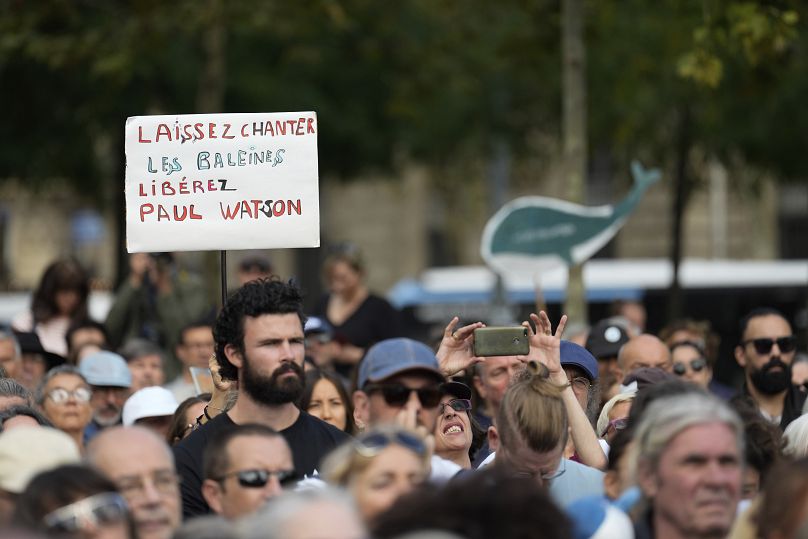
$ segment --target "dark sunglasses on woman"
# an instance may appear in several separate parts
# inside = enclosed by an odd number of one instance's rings
[[[695,372],[699,372],[704,369],[707,365],[706,360],[702,358],[697,358],[689,362],[690,369]],[[685,375],[687,371],[687,368],[684,362],[676,362],[673,366],[673,371],[676,375],[681,376]]]
[[[454,399],[445,403],[441,403],[439,409],[439,413],[441,414],[445,413],[445,409],[447,406],[456,412],[467,412],[471,409],[472,405],[471,400],[467,399]]]

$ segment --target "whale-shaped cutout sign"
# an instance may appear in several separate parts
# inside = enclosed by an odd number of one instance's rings
[[[483,231],[481,242],[481,256],[490,267],[501,272],[531,272],[561,265],[577,265],[588,259],[614,237],[638,203],[647,188],[660,179],[661,175],[658,169],[645,170],[639,162],[634,161],[631,166],[634,185],[626,197],[616,205],[590,207],[550,198],[537,196],[520,197],[506,204],[490,218]]]

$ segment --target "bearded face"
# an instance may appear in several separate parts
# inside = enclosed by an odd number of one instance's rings
[[[755,387],[762,393],[769,395],[777,394],[787,389],[791,384],[791,367],[778,357],[773,357],[759,369],[753,369],[750,373],[750,380]]]
[[[284,362],[269,376],[263,375],[256,370],[245,353],[242,383],[242,388],[252,399],[265,405],[274,406],[296,401],[301,397],[305,384],[305,378],[303,368],[293,362]]]
[[[766,314],[752,318],[749,322],[740,342],[735,351],[736,360],[745,369],[748,382],[760,393],[768,395],[775,395],[787,390],[791,384],[791,365],[793,361],[795,352],[794,339],[790,324],[780,316],[775,314]]]

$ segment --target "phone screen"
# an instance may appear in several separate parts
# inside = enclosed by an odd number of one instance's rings
[[[189,367],[191,375],[197,395],[204,393],[212,393],[214,389],[213,381],[210,369],[209,368]]]

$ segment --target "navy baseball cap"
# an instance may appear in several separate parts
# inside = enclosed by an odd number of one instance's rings
[[[382,341],[372,346],[367,352],[360,364],[356,388],[361,389],[369,383],[378,382],[405,372],[418,371],[428,373],[441,382],[446,381],[440,370],[435,352],[424,344],[408,338],[394,338]]]
[[[588,350],[581,346],[572,342],[562,340],[560,346],[561,366],[574,366],[582,369],[584,373],[590,381],[594,381],[598,379],[598,364],[596,359]]]

